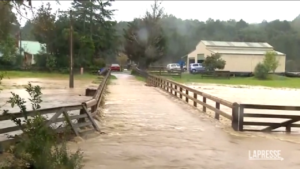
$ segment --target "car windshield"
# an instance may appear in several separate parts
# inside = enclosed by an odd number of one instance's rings
[[[181,65],[178,64],[172,64],[171,67],[177,67]]]
[[[119,64],[113,64],[110,66],[115,67],[119,67]]]

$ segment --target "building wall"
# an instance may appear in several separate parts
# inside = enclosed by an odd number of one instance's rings
[[[226,61],[226,64],[224,70],[230,71],[233,72],[253,72],[255,68],[255,67],[258,63],[262,63],[264,58],[264,55],[224,55],[224,54],[220,57]],[[285,72],[285,56],[278,56],[279,64],[279,65],[275,72],[278,73]]]
[[[187,62],[187,70],[189,70],[189,63],[190,65],[189,60],[191,58],[195,58],[195,63],[197,63],[198,57],[197,59],[197,54],[204,54],[204,57],[206,57],[210,55],[211,55],[211,51],[209,51],[206,47],[203,42],[200,42],[196,47],[196,49],[190,53],[188,55],[187,60],[186,64]]]
[[[226,61],[226,65],[224,69],[233,72],[253,72],[255,67],[258,63],[263,62],[264,55],[228,55],[222,54],[222,58]],[[195,50],[188,54],[187,61],[187,68],[189,71],[189,58],[195,58],[195,62],[197,62],[197,54],[204,54],[204,57],[210,56],[212,52],[209,50],[241,50],[244,48],[238,48],[218,47],[211,47],[207,46],[202,42],[201,42],[197,45]],[[279,61],[279,65],[275,72],[285,72],[285,56],[278,56]],[[251,50],[264,50],[268,51],[274,48],[251,48]],[[243,50],[247,49],[249,52],[249,48],[246,48]]]

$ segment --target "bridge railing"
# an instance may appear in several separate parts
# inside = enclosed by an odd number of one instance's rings
[[[203,112],[206,112],[207,110],[208,109],[214,112],[214,118],[218,120],[220,119],[220,116],[227,119],[232,120],[232,114],[236,114],[238,110],[238,104],[227,101],[211,95],[194,89],[173,81],[166,78],[160,77],[153,75],[149,75],[147,81],[150,85],[161,88],[163,90],[180,99],[184,99],[186,103],[191,103],[194,107],[198,107],[201,106]],[[225,106],[231,110],[231,112],[224,112],[226,111],[219,109],[222,107],[220,106]],[[211,104],[208,104],[208,101],[212,101],[215,103],[213,107]],[[235,126],[235,123],[231,125]]]
[[[145,71],[136,68],[136,74],[140,75],[146,78],[146,83],[151,86],[158,87],[176,97],[177,98],[182,99],[187,103],[191,103],[195,107],[199,107],[199,104],[202,108],[202,112],[206,112],[208,108],[214,112],[214,118],[218,120],[222,117],[230,120],[232,128],[236,131],[255,131],[270,132],[282,127],[285,127],[285,132],[291,132],[291,128],[299,128],[300,124],[294,124],[300,121],[300,106],[286,106],[272,105],[250,104],[239,104],[236,102],[230,102],[225,100],[200,91],[194,89],[166,78],[150,74]],[[251,113],[245,112],[246,108],[248,110],[256,110],[256,113]],[[214,105],[208,104],[208,100],[214,102]],[[296,112],[291,115],[286,112]],[[243,127],[245,126],[250,127],[250,129]],[[276,111],[281,111],[281,113],[276,113]],[[268,110],[268,112],[264,112],[263,110]],[[250,122],[248,118],[252,118]],[[260,127],[264,126],[261,130]],[[274,122],[275,119],[278,122]]]
[[[34,116],[38,113],[44,116],[45,115],[48,117],[45,125],[55,128],[58,133],[70,128],[77,137],[81,134],[79,133],[85,130],[80,130],[84,127],[100,132],[99,126],[95,121],[97,118],[98,111],[97,109],[103,99],[105,92],[106,87],[111,73],[110,69],[107,69],[105,75],[103,79],[96,90],[86,89],[86,96],[94,96],[90,100],[80,103],[72,105],[56,107],[43,109],[40,109],[36,111],[27,111],[28,118]],[[11,113],[0,115],[0,123],[5,124],[12,124],[9,126],[4,126],[0,128],[0,135],[4,136],[9,135],[22,134],[20,127],[11,122],[11,116],[18,118],[23,119],[24,115],[19,112],[14,112],[16,113]],[[8,141],[10,140],[7,136],[5,139],[1,139],[0,142]]]

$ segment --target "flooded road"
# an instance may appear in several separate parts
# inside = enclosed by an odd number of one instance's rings
[[[84,153],[84,159],[86,163],[85,169],[197,169],[245,169],[254,168],[258,169],[275,168],[281,168],[298,169],[300,164],[299,159],[300,154],[299,145],[287,142],[259,137],[255,135],[240,135],[232,131],[227,127],[179,100],[172,97],[157,88],[144,86],[144,82],[137,81],[129,75],[116,74],[118,79],[113,81],[109,87],[109,93],[106,97],[106,103],[104,112],[104,116],[101,128],[106,134],[78,143],[69,143],[72,149],[80,148]],[[253,161],[249,160],[249,150],[281,150],[281,156],[285,159],[282,161]]]

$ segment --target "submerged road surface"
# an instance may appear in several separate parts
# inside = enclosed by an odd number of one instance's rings
[[[260,169],[278,168],[299,169],[300,163],[299,157],[300,157],[299,145],[282,141],[255,137],[244,137],[234,136],[225,132],[222,125],[186,104],[174,99],[155,88],[145,86],[144,83],[136,80],[132,76],[124,74],[116,74],[118,79],[113,81],[109,87],[109,93],[106,97],[106,104],[102,129],[106,134],[76,144],[72,143],[71,147],[83,150],[86,163],[85,168],[88,169],[190,169],[247,169],[251,168]],[[249,160],[249,150],[281,150],[282,161],[257,161]]]

